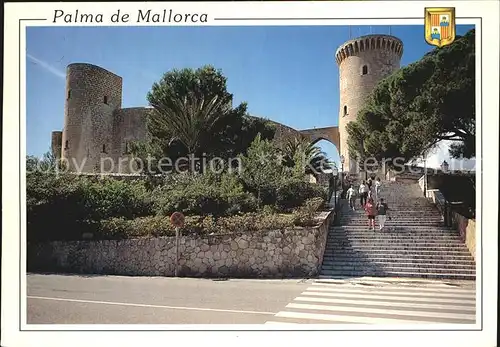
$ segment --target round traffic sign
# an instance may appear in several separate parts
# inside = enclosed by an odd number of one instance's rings
[[[181,212],[175,212],[170,216],[170,220],[173,226],[178,227],[182,227],[184,224],[185,217],[184,216]]]

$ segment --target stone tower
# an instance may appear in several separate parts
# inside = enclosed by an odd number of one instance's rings
[[[400,61],[403,51],[403,45],[402,41],[395,37],[387,35],[366,35],[346,42],[337,49],[335,56],[336,61],[339,67],[340,91],[340,110],[339,115],[340,153],[345,159],[344,170],[352,173],[357,172],[357,166],[355,160],[349,156],[348,151],[346,125],[351,121],[355,120],[358,112],[362,107],[368,96],[379,81],[389,75],[400,67]]]
[[[74,63],[67,66],[65,112],[61,146],[61,157],[68,160],[69,170],[74,171],[91,172],[100,170],[101,157],[107,157],[113,143],[112,132],[114,111],[121,108],[122,98],[122,78],[100,67],[91,64],[81,63]]]

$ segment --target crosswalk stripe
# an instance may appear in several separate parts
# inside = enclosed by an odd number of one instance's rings
[[[384,302],[378,301],[365,300],[351,299],[335,299],[315,297],[298,297],[293,300],[297,301],[314,302],[318,302],[336,304],[366,305],[386,307],[401,307],[402,304],[406,308],[417,308],[428,309],[447,310],[468,311],[474,314],[475,310],[475,306],[460,306],[459,304],[451,305],[430,304],[422,303],[414,303],[410,302],[406,303],[402,303],[385,301]]]
[[[369,276],[362,276],[364,277],[359,277],[354,280],[349,277],[335,278],[326,278],[318,280],[312,283],[325,283],[329,282],[334,283],[366,282],[370,281],[373,283],[386,283],[409,284],[416,284],[428,286],[443,286],[446,282],[438,280],[434,280],[426,279],[428,280],[414,279],[408,279],[385,277],[384,278]]]
[[[427,302],[433,298],[424,298],[416,297],[408,298],[410,297],[392,296],[370,295],[366,295],[343,293],[320,292],[306,291],[300,295],[321,296],[341,297],[348,298],[357,298],[364,299],[368,298],[373,299],[377,299],[391,301],[395,301],[406,302],[409,300],[414,301]],[[471,300],[465,300],[445,299],[439,298],[438,301],[442,303],[459,303],[466,304],[475,305],[475,301],[472,297]]]
[[[474,289],[451,288],[445,287],[435,287],[431,288],[423,287],[409,286],[405,286],[402,289],[401,286],[382,286],[377,283],[372,283],[362,282],[368,284],[376,284],[380,286],[376,288],[378,288],[389,291],[405,289],[403,290],[407,291],[430,292],[449,293],[453,295],[453,293],[468,293],[473,294],[477,291]],[[343,286],[338,286],[337,284],[323,283],[312,283],[313,286],[317,286],[341,288],[345,287],[352,286],[352,284],[343,284]],[[354,283],[355,287],[359,285],[357,288],[363,288],[363,285]],[[373,289],[373,287],[366,287],[366,289]]]
[[[374,317],[350,316],[329,314],[311,313],[281,311],[275,317],[294,318],[309,319],[329,321],[333,322],[336,321],[342,321],[347,323],[378,324],[406,324],[410,323],[417,324],[435,324],[434,322],[426,321],[410,320],[412,321],[398,319],[382,318]]]
[[[336,288],[331,288],[315,287],[314,290],[320,292],[325,292],[338,293],[342,294],[347,292],[352,293],[357,293],[371,295],[369,294],[388,295],[390,296],[395,295],[399,295],[405,297],[442,297],[465,298],[471,298],[471,295],[453,294],[429,293],[411,293],[404,291],[397,291],[387,292],[383,290],[375,290],[372,288],[361,288],[357,287],[348,289]]]
[[[444,282],[409,281],[390,279],[377,280],[369,278],[375,286],[363,287],[357,283],[367,284],[367,279],[362,279],[358,283],[351,279],[336,279],[328,281],[321,279],[315,281],[281,311],[276,314],[270,324],[279,324],[282,319],[284,324],[304,324],[313,321],[342,324],[476,324],[476,293],[472,283],[455,283],[456,287],[445,287]]]
[[[420,318],[437,318],[463,320],[471,321],[471,323],[475,323],[475,314],[446,313],[434,311],[435,312],[415,311],[398,311],[386,309],[377,309],[365,307],[347,307],[333,306],[309,304],[290,303],[285,307],[290,308],[316,310],[323,310],[341,312],[349,313],[350,312],[378,314],[390,314],[391,316],[404,317],[402,316]],[[399,318],[403,320],[407,318]]]

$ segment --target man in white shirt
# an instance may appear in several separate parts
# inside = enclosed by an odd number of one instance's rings
[[[361,206],[364,207],[366,203],[368,195],[368,188],[364,180],[362,182],[359,188],[360,200]]]
[[[350,185],[349,190],[348,188],[346,195],[347,193],[347,200],[348,198],[350,208],[354,211],[355,209],[355,191],[352,185]]]

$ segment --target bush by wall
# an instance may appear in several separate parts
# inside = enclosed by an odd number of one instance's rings
[[[180,211],[187,215],[185,233],[220,233],[236,231],[243,227],[248,231],[275,230],[296,225],[312,225],[315,213],[323,206],[324,189],[313,184],[296,179],[282,179],[272,191],[274,195],[270,205],[259,206],[256,196],[245,190],[244,185],[238,176],[233,174],[175,175],[169,177],[152,189],[148,189],[144,180],[127,181],[110,178],[102,179],[94,177],[71,175],[55,175],[35,173],[27,175],[27,194],[28,240],[33,241],[60,240],[80,240],[83,234],[91,234],[98,239],[113,239],[162,236],[171,235],[174,231],[167,217],[175,211]],[[290,213],[283,216],[282,212]]]

